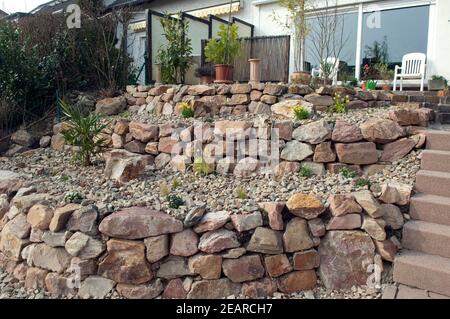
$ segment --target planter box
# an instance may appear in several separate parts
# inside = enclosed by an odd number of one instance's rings
[[[431,91],[439,91],[444,89],[446,85],[446,81],[444,80],[428,80],[428,90]]]

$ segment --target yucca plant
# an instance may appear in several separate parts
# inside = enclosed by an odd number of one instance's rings
[[[72,106],[61,100],[59,101],[60,105],[64,115],[67,127],[62,134],[67,143],[76,147],[74,154],[74,159],[86,167],[92,164],[91,160],[93,156],[103,153],[107,145],[107,140],[100,135],[104,132],[108,125],[107,123],[102,123],[102,118],[99,114],[92,112],[86,115],[80,108]]]

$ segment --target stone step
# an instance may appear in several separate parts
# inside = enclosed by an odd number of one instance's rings
[[[450,104],[439,104],[438,109],[439,112],[446,113],[450,113]]]
[[[424,170],[436,171],[445,172],[450,172],[450,151],[430,150],[426,150],[422,153],[421,168]]]
[[[450,173],[434,171],[426,170],[420,170],[416,175],[416,191],[420,193],[430,194],[434,195],[450,197]]]
[[[410,221],[404,225],[403,232],[402,246],[407,249],[418,251],[434,255],[450,258],[450,226],[437,224],[421,221]]]
[[[427,149],[433,150],[437,150],[450,151],[450,132],[446,131],[443,131],[431,130],[426,132],[427,138]]]
[[[415,220],[420,220],[422,221],[450,226],[450,197],[444,197],[440,196],[425,194],[418,194],[411,198],[410,209],[410,216]]]
[[[395,258],[394,265],[394,270],[393,274],[395,282],[406,285],[427,290],[439,294],[450,296],[450,259],[439,256],[426,254],[421,252],[404,250]]]
[[[441,113],[439,115],[441,125],[442,124],[450,124],[450,113]]]

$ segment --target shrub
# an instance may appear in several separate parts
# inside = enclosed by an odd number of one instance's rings
[[[301,177],[310,178],[313,174],[313,172],[311,168],[304,166],[300,169],[300,173],[299,173]]]
[[[78,109],[69,105],[62,101],[59,101],[64,114],[67,118],[66,121],[68,128],[62,133],[65,140],[70,144],[77,147],[74,153],[74,159],[86,166],[90,165],[92,157],[103,152],[107,146],[107,142],[105,138],[101,137],[101,135],[109,124],[102,123],[102,119],[100,115],[93,112],[85,115]]]
[[[304,120],[309,118],[311,114],[309,110],[303,106],[299,105],[295,106],[292,109],[294,113],[296,120]]]
[[[228,26],[224,26],[226,25],[221,23],[219,32],[217,34],[217,38],[211,38],[205,47],[205,53],[206,61],[216,64],[233,64],[234,60],[239,53],[240,49],[239,37],[238,32],[238,24],[232,24]]]
[[[169,208],[173,209],[177,209],[181,206],[184,205],[184,201],[180,196],[171,194],[167,196],[167,199]]]
[[[182,102],[179,107],[180,111],[181,109],[181,114],[184,119],[185,117],[185,119],[194,117],[194,110],[192,106],[186,102]]]
[[[214,164],[212,163],[207,162],[204,158],[205,157],[201,157],[194,159],[193,169],[195,174],[198,175],[208,175],[214,172]]]
[[[350,179],[352,179],[356,177],[357,175],[357,173],[353,170],[349,168],[345,167],[344,167],[340,170],[340,174],[344,177]]]
[[[330,110],[335,113],[347,113],[348,111],[348,105],[350,101],[348,95],[344,97],[343,97],[339,94],[335,94],[334,99],[333,97],[334,103]]]

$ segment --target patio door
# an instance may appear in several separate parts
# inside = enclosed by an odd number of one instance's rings
[[[145,36],[139,36],[138,39],[138,52],[135,64],[138,69],[139,74],[138,81],[141,85],[146,83],[146,68],[144,65],[146,60],[147,50],[147,37]]]

